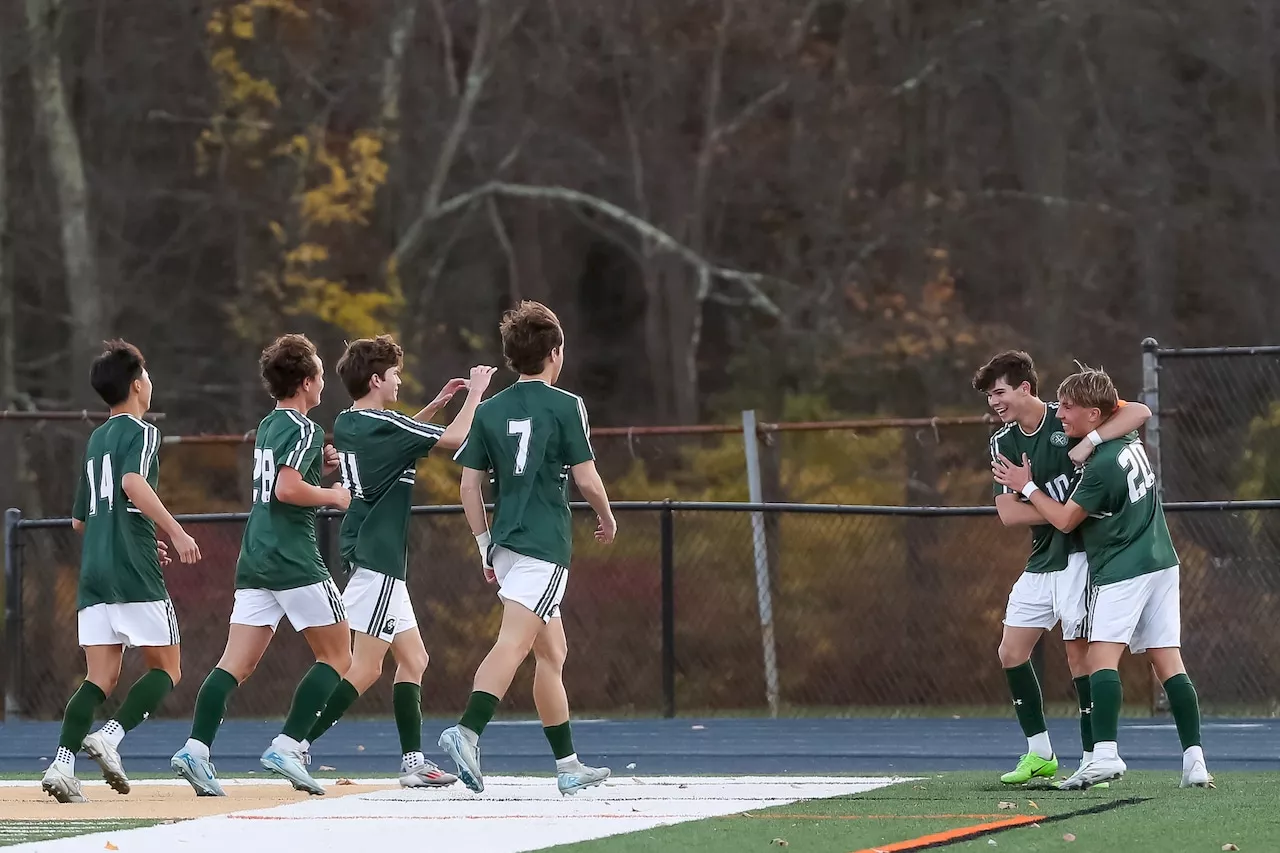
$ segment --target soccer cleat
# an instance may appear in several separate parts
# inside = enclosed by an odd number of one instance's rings
[[[80,783],[75,777],[67,765],[55,761],[47,770],[42,779],[42,789],[61,803],[84,803],[88,802],[87,798],[83,795]]]
[[[118,793],[124,795],[130,793],[131,787],[130,782],[125,773],[118,750],[98,731],[86,736],[82,743],[82,748],[88,756],[97,762],[108,785]]]
[[[592,768],[579,763],[577,767],[571,770],[558,772],[557,777],[558,788],[562,795],[573,795],[583,789],[599,785],[611,775],[611,770],[607,768]]]
[[[414,768],[402,768],[402,774],[399,779],[400,786],[404,788],[424,788],[447,787],[458,781],[458,776],[442,770],[431,761],[426,761]]]
[[[1179,788],[1189,788],[1193,787],[1204,788],[1216,788],[1214,780],[1203,761],[1196,760],[1190,768],[1184,768]]]
[[[484,783],[480,768],[480,748],[463,734],[459,726],[455,725],[443,731],[438,739],[438,745],[455,763],[458,769],[458,776],[463,782],[465,786],[478,794],[484,790]]]
[[[1080,764],[1076,771],[1072,775],[1062,782],[1058,783],[1057,787],[1064,790],[1071,790],[1076,789],[1077,778],[1088,762],[1082,757]],[[1109,782],[1101,782],[1091,786],[1092,788],[1103,789],[1107,789],[1111,786]]]
[[[314,795],[325,795],[325,790],[310,775],[306,769],[304,755],[299,751],[288,750],[271,746],[261,756],[260,763],[266,769],[289,780],[295,789]]]
[[[1021,756],[1015,769],[1001,776],[1001,782],[1010,785],[1018,785],[1025,784],[1034,778],[1040,777],[1054,779],[1058,770],[1058,761],[1056,756],[1045,760],[1032,752]]]
[[[1099,787],[1104,783],[1122,778],[1127,769],[1125,763],[1118,756],[1113,758],[1095,758],[1076,772],[1073,776],[1057,785],[1058,790],[1086,790],[1093,787]]]
[[[210,760],[193,755],[184,749],[173,756],[170,763],[171,768],[180,777],[186,780],[200,797],[222,797],[226,795],[217,778],[214,766]]]

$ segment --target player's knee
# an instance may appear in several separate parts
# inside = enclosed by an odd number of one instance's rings
[[[537,644],[534,648],[536,663],[539,667],[547,667],[558,671],[562,670],[567,656],[567,648]]]
[[[1003,668],[1008,669],[1020,666],[1030,659],[1029,654],[1025,650],[1013,645],[1006,640],[1001,642],[998,648],[998,657]]]
[[[335,670],[339,676],[346,676],[352,668],[353,660],[350,648],[345,646],[338,646],[321,654],[317,655],[317,662],[326,664]],[[377,669],[380,673],[380,662]]]
[[[180,664],[175,663],[165,667],[164,670],[169,677],[171,681],[172,686],[175,687],[180,683],[182,674]]]

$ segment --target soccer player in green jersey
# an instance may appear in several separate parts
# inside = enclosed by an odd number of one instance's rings
[[[157,525],[169,535],[183,564],[200,560],[199,548],[157,497],[159,430],[142,419],[150,407],[153,387],[141,352],[126,341],[112,340],[90,366],[90,384],[110,408],[110,418],[91,433],[82,461],[75,499],[72,526],[83,538],[77,605],[78,639],[86,654],[87,676],[66,705],[56,757],[43,776],[42,789],[62,803],[87,801],[74,774],[75,757],[81,748],[100,765],[107,784],[123,795],[131,790],[117,750],[123,737],[156,710],[180,678],[179,626],[160,569],[169,562],[165,548],[157,542]],[[97,709],[118,684],[124,648],[139,647],[148,670],[131,688],[117,714],[96,732],[89,733]]]
[[[1064,502],[1047,495],[1032,476],[1033,461],[1025,454],[1016,462],[1001,454],[993,461],[993,473],[1001,484],[1022,494],[1059,532],[1079,531],[1089,562],[1091,588],[1088,612],[1088,659],[1093,706],[1092,723],[1096,744],[1093,759],[1059,787],[1080,790],[1124,775],[1126,767],[1118,754],[1117,735],[1123,695],[1117,667],[1126,644],[1133,654],[1146,654],[1168,697],[1183,750],[1182,787],[1213,787],[1201,746],[1199,700],[1182,660],[1180,649],[1179,565],[1145,448],[1135,432],[1108,441],[1098,428],[1117,410],[1118,398],[1112,380],[1101,370],[1084,369],[1066,378],[1059,387],[1059,416],[1065,433],[1096,448]]]
[[[254,671],[284,616],[305,637],[317,660],[298,685],[282,732],[262,755],[260,764],[311,794],[325,793],[305,768],[306,736],[351,663],[350,637],[342,599],[319,550],[316,533],[317,508],[348,509],[351,493],[340,483],[321,488],[322,477],[338,469],[336,451],[324,445],[324,431],[306,415],[319,404],[324,385],[323,366],[312,342],[302,335],[282,335],[262,352],[260,364],[264,385],[278,405],[257,426],[251,504],[234,578],[236,588],[227,644],[219,662],[198,691],[190,740],[171,760],[171,767],[202,796],[223,796],[209,754],[231,693]]]
[[[1005,527],[1030,527],[1033,545],[1024,571],[1010,591],[998,654],[1008,682],[1018,720],[1027,740],[1027,750],[1014,769],[1000,778],[1006,784],[1024,784],[1035,778],[1054,779],[1059,767],[1047,730],[1041,689],[1029,656],[1045,631],[1060,623],[1079,704],[1083,767],[1092,759],[1091,698],[1087,652],[1088,642],[1083,632],[1089,568],[1079,536],[1059,532],[1023,497],[996,482],[994,487],[996,508]],[[1000,352],[974,374],[973,387],[986,395],[988,404],[1005,425],[991,437],[991,458],[1029,456],[1042,487],[1060,498],[1066,495],[1075,476],[1075,465],[1069,454],[1078,439],[1063,432],[1057,416],[1060,404],[1038,398],[1038,375],[1032,358],[1022,350]],[[1098,429],[1105,438],[1117,438],[1141,427],[1150,416],[1150,409],[1140,404],[1127,404]]]
[[[411,418],[389,409],[398,399],[404,350],[388,335],[350,342],[336,369],[355,403],[335,419],[334,438],[342,480],[353,496],[340,530],[341,551],[352,572],[342,596],[354,637],[352,666],[306,737],[313,745],[380,676],[388,648],[396,661],[393,704],[402,750],[400,785],[408,788],[448,786],[458,779],[425,759],[421,747],[421,680],[429,661],[406,585],[408,534],[417,462],[436,448],[455,451],[467,436],[475,412],[496,369],[488,366],[473,367],[469,379],[451,379],[433,401]],[[457,417],[445,429],[429,422],[463,388],[467,388],[466,399]]]
[[[540,303],[526,301],[505,314],[500,327],[505,361],[520,379],[479,406],[467,439],[454,458],[463,465],[461,501],[481,555],[486,579],[497,583],[504,613],[497,641],[475,675],[472,693],[459,723],[440,734],[439,746],[455,761],[464,784],[476,793],[484,789],[478,741],[519,667],[532,648],[536,663],[533,691],[535,704],[556,760],[558,788],[565,795],[600,783],[610,775],[609,769],[582,765],[573,747],[568,702],[561,675],[568,647],[559,608],[568,580],[572,535],[567,489],[569,474],[598,516],[597,541],[612,543],[617,526],[594,461],[586,410],[581,397],[554,387],[564,362],[564,336],[557,316]],[[488,527],[481,488],[487,474],[494,486],[493,528]]]

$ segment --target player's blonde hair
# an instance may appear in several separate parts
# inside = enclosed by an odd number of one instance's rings
[[[1098,408],[1105,419],[1111,416],[1119,406],[1118,393],[1110,376],[1101,368],[1091,368],[1076,361],[1078,372],[1067,376],[1058,386],[1058,398],[1060,402],[1067,402],[1083,408]]]

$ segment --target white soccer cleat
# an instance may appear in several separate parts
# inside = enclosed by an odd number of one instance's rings
[[[324,795],[325,791],[319,783],[313,779],[306,769],[306,757],[301,751],[279,748],[273,745],[264,752],[260,759],[261,765],[266,769],[289,780],[295,789],[314,795]]]
[[[211,796],[218,797],[226,796],[216,776],[216,770],[210,760],[194,755],[184,748],[173,756],[170,763],[171,769],[192,786],[198,796],[205,797]]]
[[[87,798],[83,795],[80,783],[73,774],[70,767],[60,762],[55,761],[47,770],[42,779],[42,789],[61,803],[84,803],[88,802]]]
[[[1062,790],[1073,790],[1080,789],[1078,783],[1078,778],[1081,772],[1087,766],[1088,762],[1082,757],[1079,765],[1076,771],[1065,780],[1057,784],[1057,787]],[[1094,788],[1105,789],[1110,787],[1109,782],[1100,782],[1089,786]]]
[[[461,730],[459,726],[455,725],[443,731],[438,740],[438,746],[456,763],[458,770],[458,776],[463,782],[465,786],[478,794],[484,790],[484,782],[480,767],[480,751],[477,743],[473,743]]]
[[[592,768],[579,763],[577,767],[566,771],[560,771],[557,775],[557,781],[559,790],[562,795],[573,795],[583,789],[599,785],[611,775],[611,770],[605,767],[599,768]]]
[[[82,742],[82,748],[87,755],[98,763],[102,771],[103,777],[107,784],[118,793],[124,795],[129,794],[131,789],[130,781],[125,773],[118,750],[99,731],[87,735]]]
[[[1095,758],[1077,771],[1073,776],[1057,785],[1059,790],[1082,790],[1122,778],[1128,768],[1123,761],[1117,756],[1113,758]]]
[[[421,764],[410,768],[402,767],[402,774],[399,779],[400,786],[404,788],[438,788],[450,786],[458,781],[458,776],[442,770],[431,761],[425,760]]]
[[[1180,788],[1216,788],[1212,775],[1208,773],[1206,763],[1197,759],[1190,767],[1183,770]]]

